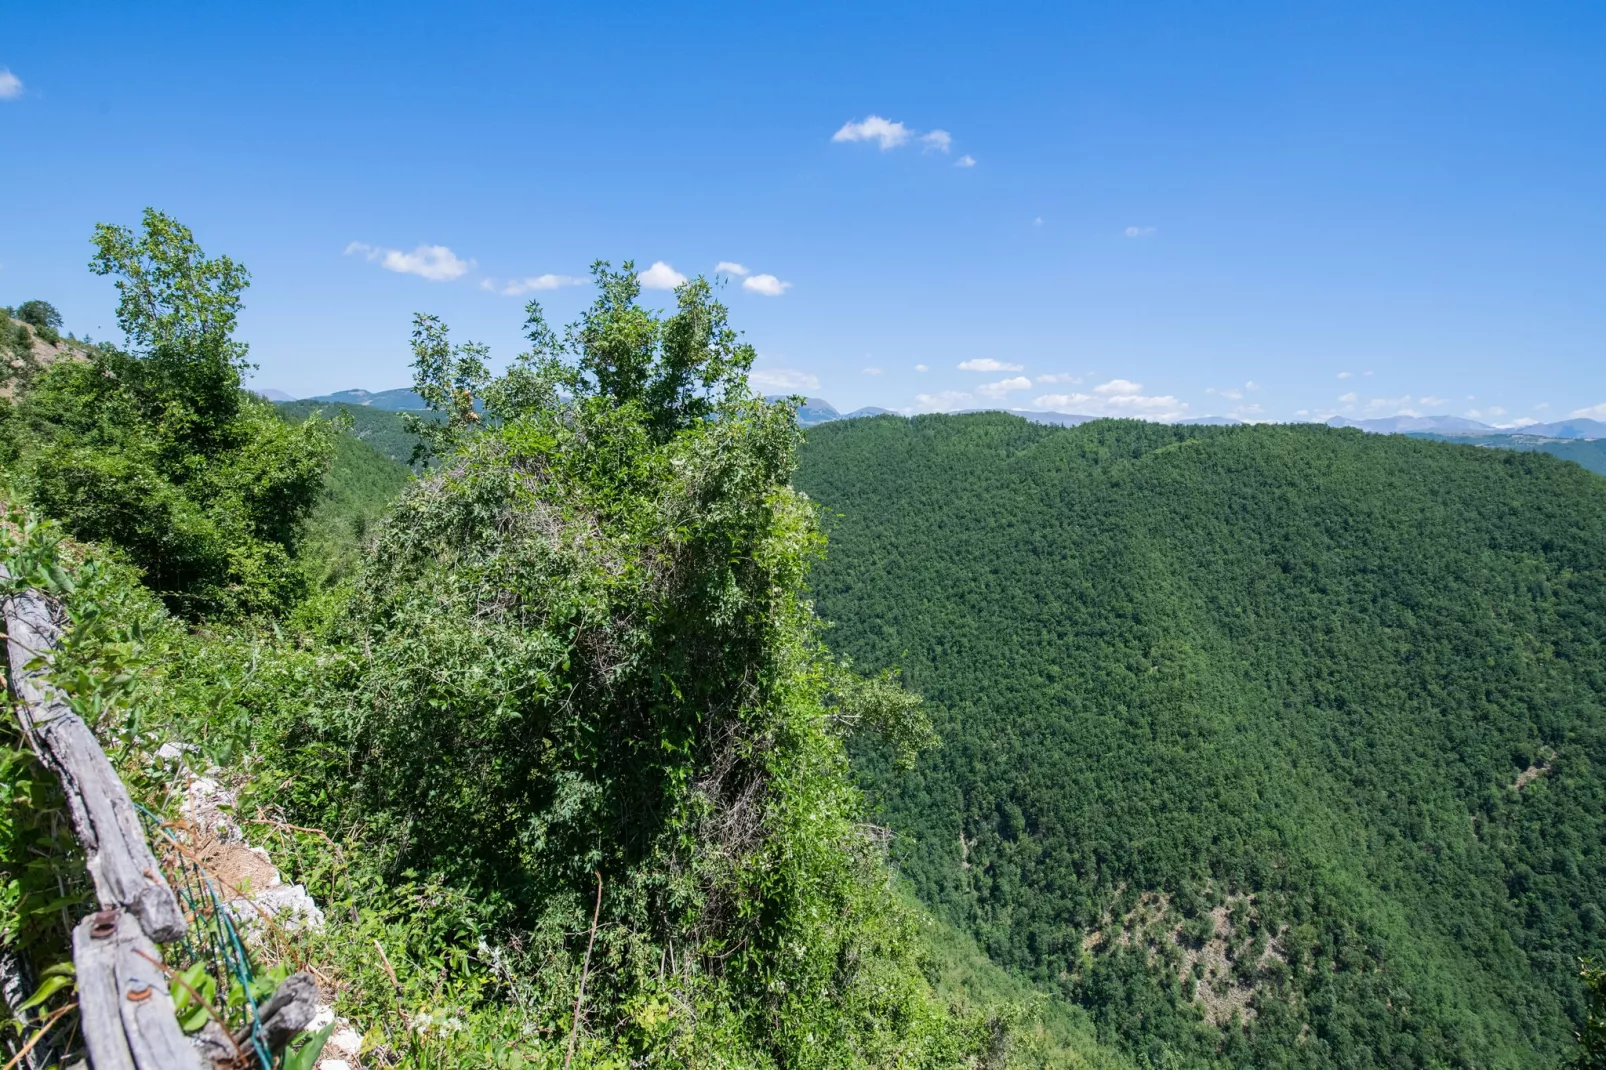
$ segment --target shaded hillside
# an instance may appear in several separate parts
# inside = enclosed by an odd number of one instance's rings
[[[418,438],[406,430],[401,412],[350,404],[343,404],[314,400],[303,400],[277,403],[277,407],[283,416],[292,422],[299,422],[315,411],[331,418],[345,412],[351,420],[350,434],[382,455],[405,465],[409,463]],[[433,418],[432,414],[420,413],[424,418]]]
[[[1062,430],[991,415],[837,422],[811,431],[796,482],[831,514],[829,555],[812,579],[830,643],[868,670],[901,663],[946,742],[910,778],[891,778],[882,754],[862,752],[861,768],[896,832],[894,855],[924,900],[974,933],[991,956],[1089,1009],[1105,1034],[1158,1061],[1275,1065],[1556,1065],[1582,1012],[1575,957],[1606,951],[1606,793],[1597,769],[1606,755],[1606,482],[1547,456],[1313,427],[1184,428],[1105,421]]]
[[[1544,452],[1563,459],[1572,461],[1597,474],[1606,475],[1606,439],[1554,438],[1534,435],[1512,434],[1449,437],[1428,433],[1413,433],[1412,437],[1440,440],[1481,447]]]

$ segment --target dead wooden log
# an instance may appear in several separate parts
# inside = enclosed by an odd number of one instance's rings
[[[45,666],[31,667],[42,658],[47,662],[60,639],[60,629],[46,597],[35,589],[5,597],[3,607],[11,685],[22,727],[44,762],[58,775],[76,834],[85,850],[89,869],[101,906],[119,908],[134,914],[147,936],[159,943],[171,942],[185,935],[186,923],[177,900],[149,848],[131,799],[90,728],[72,711],[63,694],[47,679]],[[8,577],[0,566],[0,580]]]
[[[73,932],[73,955],[77,970],[79,1000],[84,1041],[94,1070],[204,1070],[202,1059],[180,1030],[157,948],[132,915],[116,909],[101,911],[82,920]]]
[[[57,773],[102,909],[74,927],[73,948],[82,1032],[93,1070],[204,1070],[203,1062],[178,1025],[156,943],[182,938],[187,927],[177,900],[149,848],[130,797],[89,727],[72,711],[63,694],[47,679],[45,666],[62,636],[48,599],[35,589],[4,597],[0,612],[5,626],[10,688],[22,728],[44,763]],[[0,566],[0,579],[10,578]]]

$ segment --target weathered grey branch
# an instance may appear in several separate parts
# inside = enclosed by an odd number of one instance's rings
[[[106,910],[85,918],[73,931],[73,946],[84,1040],[94,1070],[202,1070],[203,1061],[179,1028],[157,948],[132,916],[119,910]]]
[[[48,599],[36,589],[5,597],[3,610],[12,691],[23,728],[43,760],[59,776],[77,837],[86,851],[88,868],[102,907],[118,907],[134,914],[151,940],[164,943],[182,938],[187,927],[177,900],[149,848],[131,799],[89,727],[72,711],[63,694],[47,678],[45,665],[61,636]],[[0,566],[0,581],[8,577]]]
[[[202,1058],[187,1042],[177,1022],[156,944],[181,938],[187,928],[183,914],[146,841],[131,799],[89,727],[72,711],[63,694],[47,679],[46,666],[62,635],[49,600],[37,590],[6,596],[0,610],[5,625],[10,684],[21,726],[43,761],[57,774],[103,910],[84,919],[73,931],[73,950],[83,1036],[94,1070],[203,1070]],[[0,565],[0,580],[10,578]]]

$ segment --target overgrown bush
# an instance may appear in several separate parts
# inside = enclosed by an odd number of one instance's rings
[[[269,405],[241,390],[246,347],[231,337],[247,273],[227,258],[207,259],[187,229],[162,213],[146,211],[143,235],[104,225],[97,228],[95,271],[115,276],[121,296],[117,315],[130,347],[95,346],[83,360],[58,361],[23,384],[12,434],[21,490],[45,513],[60,520],[72,535],[120,549],[171,607],[191,616],[285,611],[303,592],[302,571],[291,562],[301,524],[317,500],[332,449],[332,425],[319,419],[287,426]],[[22,306],[47,327],[60,317],[44,301]]]

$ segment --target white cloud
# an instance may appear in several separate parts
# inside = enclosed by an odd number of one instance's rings
[[[1371,411],[1376,411],[1384,409],[1397,409],[1396,415],[1421,415],[1409,408],[1413,402],[1413,398],[1410,394],[1394,397],[1376,397],[1369,399],[1366,403],[1366,410]]]
[[[643,288],[661,290],[671,290],[687,281],[687,277],[662,261],[655,261],[648,269],[638,274],[637,279]]]
[[[1083,381],[1081,377],[1072,375],[1067,373],[1051,373],[1039,376],[1037,381],[1042,384],[1063,383],[1078,385]]]
[[[1542,402],[1532,407],[1536,410],[1540,411],[1550,408],[1550,402]]]
[[[768,296],[779,296],[786,292],[793,284],[789,282],[785,282],[770,274],[757,274],[744,279],[742,283],[742,289]]]
[[[1002,398],[1011,392],[1030,389],[1032,385],[1031,380],[1023,376],[1017,376],[995,382],[984,384],[976,388],[976,392],[982,396],[996,399]]]
[[[1470,409],[1465,412],[1465,417],[1472,419],[1481,419],[1482,415],[1483,415],[1481,411],[1477,409]]]
[[[1349,371],[1343,371],[1337,374],[1337,378],[1341,380],[1345,380],[1353,377],[1354,373]]]
[[[1033,226],[1038,227],[1042,226],[1044,222],[1043,217],[1039,216],[1033,220]]]
[[[1506,411],[1503,407],[1490,407],[1486,409],[1487,416],[1498,417],[1505,415]]]
[[[949,153],[953,139],[949,132],[939,129],[935,129],[921,136],[920,140],[928,151],[933,149],[945,153]]]
[[[1531,426],[1541,422],[1536,419],[1529,417],[1523,417],[1515,420],[1510,424],[1505,426],[1520,428]]]
[[[750,274],[750,269],[740,263],[727,261],[721,261],[716,264],[714,271],[717,273],[723,273],[738,276],[746,276]]]
[[[447,247],[440,245],[420,245],[410,252],[375,247],[366,243],[353,241],[345,248],[345,255],[360,254],[370,261],[378,262],[383,268],[395,272],[415,275],[434,281],[451,281],[465,274],[473,264],[472,260],[465,261],[459,258]]]
[[[949,390],[934,394],[917,394],[915,398],[915,410],[919,412],[946,412],[974,403],[975,399],[971,394],[963,391]]]
[[[1419,399],[1419,404],[1430,407],[1434,407],[1443,406],[1449,403],[1447,398],[1432,396],[1425,396]]]
[[[928,365],[923,364],[915,364],[915,371],[923,373],[929,371]]]
[[[913,133],[901,122],[894,122],[873,114],[859,122],[846,122],[832,137],[832,142],[847,142],[876,141],[883,152],[907,143]]]
[[[1151,226],[1129,226],[1124,229],[1124,236],[1130,239],[1146,238],[1155,235],[1157,231],[1155,227]]]
[[[1245,382],[1244,389],[1251,392],[1258,391],[1260,388],[1259,384],[1252,380]]]
[[[8,69],[0,67],[0,99],[11,100],[19,98],[23,93],[24,87],[22,81]]]
[[[752,370],[748,377],[751,385],[763,392],[782,394],[799,393],[818,389],[820,384],[817,375],[796,369],[774,368]]]
[[[1036,397],[1032,403],[1036,408],[1073,412],[1085,415],[1136,418],[1160,421],[1176,420],[1186,415],[1189,405],[1173,396],[1149,396],[1138,393],[1142,386],[1125,380],[1115,380],[1095,389],[1094,393],[1049,394]],[[1106,387],[1117,386],[1134,388],[1129,392],[1104,391]]]
[[[588,281],[584,278],[549,273],[522,279],[510,280],[500,286],[489,278],[482,280],[481,288],[509,296],[517,296],[532,292],[553,290],[566,286],[581,285]]]
[[[862,369],[861,374],[872,376],[879,376],[884,373],[880,367],[866,367]]]
[[[976,358],[961,362],[957,366],[959,370],[980,372],[1023,371],[1025,366],[1019,364],[1002,362],[992,358]]]
[[[1220,388],[1210,387],[1206,389],[1206,394],[1213,394],[1231,400],[1241,400],[1243,397],[1243,392],[1235,388]]]
[[[1573,418],[1585,418],[1606,420],[1606,402],[1574,410],[1570,415]]]
[[[1358,393],[1351,391],[1339,396],[1337,400],[1348,405],[1354,405],[1358,400]]]
[[[967,168],[974,167],[976,163],[975,159],[970,154],[965,154],[955,161],[954,166],[961,168]]]
[[[1094,388],[1094,393],[1107,396],[1114,395],[1137,395],[1143,390],[1142,384],[1123,379],[1113,379]]]

